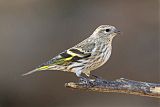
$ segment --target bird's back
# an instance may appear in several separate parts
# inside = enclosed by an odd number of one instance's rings
[[[72,72],[76,73],[77,76],[80,76],[81,73],[85,73],[88,77],[90,72],[91,71],[103,65],[109,58],[111,54],[112,47],[111,44],[113,37],[117,34],[117,30],[114,26],[106,25],[101,25],[95,30],[91,36],[75,46],[64,51],[53,58],[45,63],[41,64],[40,66],[33,70],[23,75],[27,75],[37,71],[46,70],[58,70]]]

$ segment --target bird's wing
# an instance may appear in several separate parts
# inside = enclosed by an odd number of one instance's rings
[[[90,57],[95,46],[95,43],[93,42],[88,42],[88,43],[85,41],[82,42],[75,46],[69,49],[64,51],[55,57],[45,63],[42,64],[35,69],[25,74],[22,75],[27,75],[37,71],[46,70],[48,70],[50,67],[51,66],[55,65],[56,67],[56,65],[61,66],[66,66],[73,62],[79,62],[79,60],[84,59]]]
[[[72,62],[76,62],[80,60],[81,59],[87,58],[91,56],[92,51],[95,47],[95,43],[93,42],[89,42],[86,40],[84,41],[83,41],[75,46],[69,49],[64,51],[58,55],[47,62],[40,65],[39,67],[47,66],[52,65],[58,65],[67,66],[68,64]]]
[[[74,47],[79,49],[85,53],[92,53],[92,51],[95,47],[96,44],[95,41],[94,41],[90,39],[87,39],[83,41],[75,46]]]

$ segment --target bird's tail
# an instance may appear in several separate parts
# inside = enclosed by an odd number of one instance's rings
[[[62,70],[63,72],[64,68],[65,67],[55,65],[49,66],[51,65],[43,65],[45,66],[41,66],[35,69],[24,74],[21,75],[24,76],[25,76],[33,73],[38,71],[49,70]]]
[[[40,71],[39,69],[35,69],[33,70],[28,72],[24,74],[21,75],[24,76],[31,74],[35,72]]]
[[[25,76],[33,73],[39,71],[45,70],[49,70],[50,66],[46,65],[47,66],[41,66],[35,69],[24,74],[21,75],[24,76]]]

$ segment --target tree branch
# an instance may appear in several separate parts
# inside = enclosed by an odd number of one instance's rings
[[[143,82],[131,80],[126,79],[122,78],[121,78],[119,79],[118,79],[114,81],[110,81],[102,79],[92,79],[84,80],[84,78],[81,82],[77,83],[71,82],[65,84],[66,87],[74,89],[81,89],[90,91],[103,92],[112,92],[123,93],[136,95],[143,96],[151,97],[160,98],[160,83],[153,83]]]

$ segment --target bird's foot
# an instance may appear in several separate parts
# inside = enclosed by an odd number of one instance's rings
[[[92,74],[91,76],[95,78],[95,82],[99,82],[103,81],[103,78],[99,76]]]
[[[93,75],[90,75],[96,79],[102,79],[102,77],[92,74]]]
[[[79,83],[82,84],[86,84],[92,87],[94,86],[93,80],[89,78],[84,78],[86,77],[81,76],[79,80]]]
[[[89,79],[82,76],[80,76],[79,81],[79,83],[88,83],[89,81]]]

